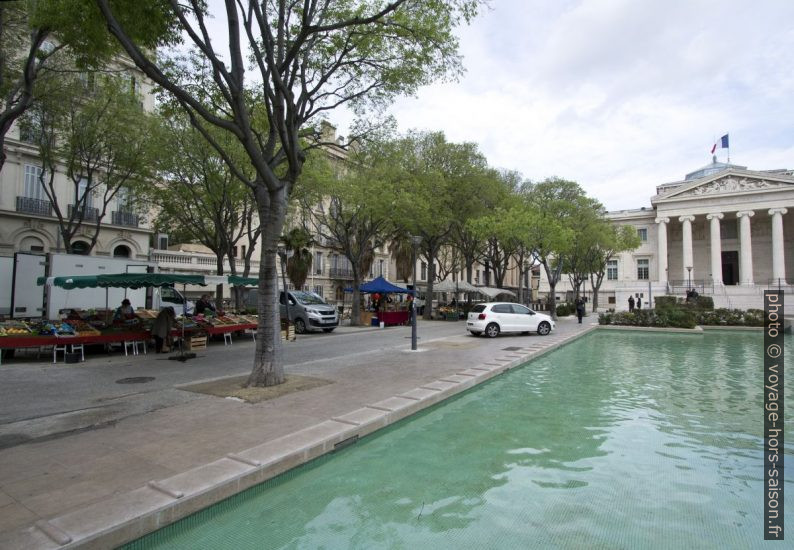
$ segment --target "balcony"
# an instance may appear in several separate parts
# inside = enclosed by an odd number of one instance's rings
[[[97,221],[98,217],[98,209],[94,207],[82,207],[75,213],[75,219],[79,219],[82,221],[93,222]],[[73,215],[73,212],[75,212],[75,205],[70,204],[68,207],[68,215],[70,219]]]
[[[125,226],[132,227],[138,227],[139,223],[139,216],[131,212],[123,211],[112,211],[112,224]]]
[[[47,216],[52,216],[52,205],[50,201],[20,196],[16,196],[16,211],[19,212]]]
[[[353,279],[353,270],[349,267],[329,267],[329,277],[333,279]]]

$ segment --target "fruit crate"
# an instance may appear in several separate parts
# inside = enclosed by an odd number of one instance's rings
[[[190,351],[205,350],[207,346],[207,336],[193,336],[186,339],[186,350]]]

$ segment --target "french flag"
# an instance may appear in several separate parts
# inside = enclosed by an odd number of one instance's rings
[[[720,148],[729,148],[729,134],[726,134],[720,138],[719,145],[720,143]],[[715,142],[711,150],[711,154],[715,154],[714,153],[717,147],[718,142]]]

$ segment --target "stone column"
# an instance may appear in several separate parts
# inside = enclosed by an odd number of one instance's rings
[[[692,233],[692,228],[691,223],[695,220],[695,216],[691,215],[679,216],[679,220],[682,224],[683,261],[683,281],[688,282],[690,279],[694,281],[695,276],[694,269],[690,272],[687,268],[687,266],[694,267],[693,262]]]
[[[668,267],[667,248],[667,225],[670,220],[668,217],[662,217],[660,218],[656,218],[655,222],[658,224],[658,235],[657,239],[658,247],[657,251],[658,279],[660,283],[666,284],[668,280],[668,275],[667,271]]]
[[[722,213],[713,213],[706,216],[710,223],[711,267],[712,281],[714,285],[723,285],[722,276],[721,245],[720,220],[725,216]]]
[[[787,213],[787,208],[774,208],[767,211],[772,218],[771,222],[772,228],[772,275],[776,285],[779,278],[784,285],[786,276],[785,269],[784,242],[783,223],[782,216]]]
[[[739,220],[740,225],[739,229],[740,251],[740,285],[752,286],[754,284],[753,277],[753,273],[751,235],[751,227],[750,218],[754,215],[754,211],[740,211],[735,214]]]

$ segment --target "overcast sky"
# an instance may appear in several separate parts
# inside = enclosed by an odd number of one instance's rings
[[[435,85],[421,90],[416,98],[400,99],[392,110],[401,128],[441,129],[453,141],[476,141],[494,166],[519,170],[532,181],[556,175],[577,181],[610,210],[647,206],[657,184],[676,180],[711,161],[710,149],[715,139],[730,132],[731,161],[752,169],[794,168],[794,0],[654,0],[492,0],[492,8],[459,33],[467,74],[456,84]],[[717,149],[718,160],[725,161],[727,150]]]
[[[476,141],[493,166],[517,170],[533,181],[555,175],[576,181],[610,210],[647,206],[658,184],[682,179],[685,174],[711,162],[710,148],[716,138],[730,132],[731,161],[752,169],[794,168],[794,0],[491,0],[492,7],[459,32],[466,74],[459,82],[422,88],[415,98],[400,98],[391,110],[401,129],[443,130],[451,141]],[[330,116],[344,134],[349,117],[340,113]],[[717,149],[718,159],[726,160],[726,149]]]

